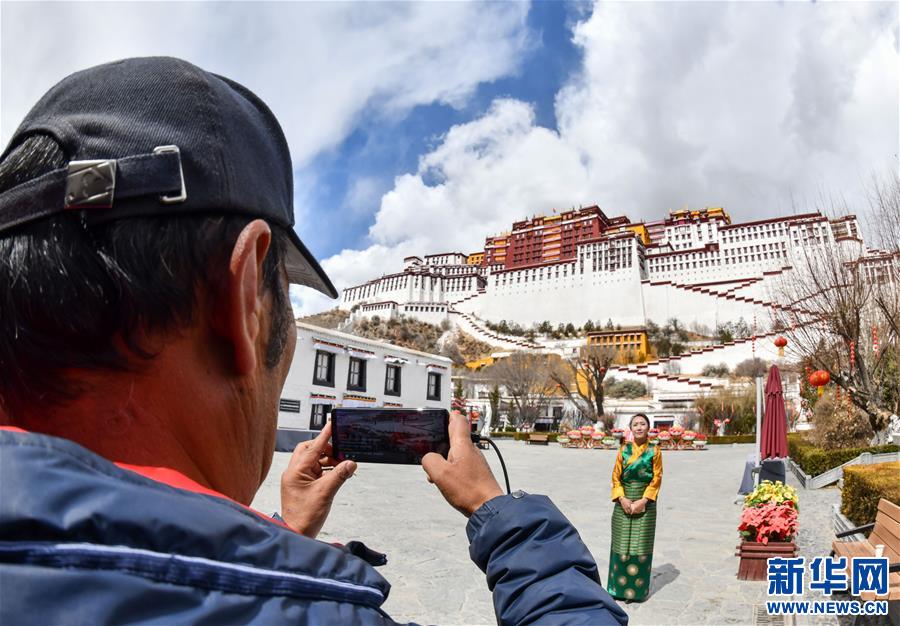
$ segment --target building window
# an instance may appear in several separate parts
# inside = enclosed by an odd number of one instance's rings
[[[333,405],[323,404],[313,404],[312,407],[310,422],[310,430],[322,430],[327,421],[327,418],[331,411]]]
[[[299,400],[285,399],[287,398],[281,398],[279,402],[279,411],[284,412],[299,413],[301,404]]]
[[[313,384],[334,387],[334,363],[335,355],[326,351],[316,350]]]
[[[360,358],[350,357],[349,364],[347,388],[356,391],[365,391],[366,383],[366,361]]]
[[[385,388],[385,395],[399,396],[401,393],[401,367],[398,365],[387,365],[386,369]]]
[[[427,395],[427,400],[441,400],[441,374],[432,372],[428,372]]]

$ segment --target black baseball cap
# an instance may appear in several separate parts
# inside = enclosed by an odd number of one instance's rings
[[[267,105],[248,89],[231,80],[203,70],[183,60],[167,57],[124,59],[71,74],[48,91],[25,117],[3,154],[3,159],[26,138],[40,133],[54,137],[70,160],[68,165],[0,193],[0,237],[20,225],[68,211],[101,221],[141,216],[201,214],[236,214],[262,218],[283,228],[293,245],[286,252],[287,275],[292,283],[309,286],[333,298],[338,296],[333,284],[294,231],[292,163],[283,131]]]

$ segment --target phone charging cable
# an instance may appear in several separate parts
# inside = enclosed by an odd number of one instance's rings
[[[490,438],[481,436],[476,433],[472,433],[471,436],[473,443],[485,442],[492,446],[497,454],[503,471],[507,494],[511,494],[510,484],[507,469],[503,457],[494,441]]]

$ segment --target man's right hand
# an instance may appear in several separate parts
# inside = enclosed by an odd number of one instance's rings
[[[449,432],[450,448],[447,460],[437,453],[429,453],[421,461],[429,481],[436,485],[449,504],[468,517],[489,500],[503,493],[482,453],[476,448],[471,439],[469,421],[460,413],[455,411],[450,414]]]

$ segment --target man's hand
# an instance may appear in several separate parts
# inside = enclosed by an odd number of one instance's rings
[[[450,414],[449,434],[450,448],[447,460],[437,453],[428,453],[422,460],[422,466],[428,476],[428,480],[436,485],[449,504],[468,517],[487,501],[503,493],[484,457],[471,441],[469,420],[460,413],[455,411]]]
[[[619,502],[623,509],[626,514],[632,514],[633,510],[634,503],[630,500],[624,496],[619,498]]]
[[[282,474],[281,489],[282,518],[293,530],[314,539],[321,529],[329,512],[336,493],[344,483],[356,471],[356,463],[352,461],[343,461],[335,466],[335,461],[332,457],[332,447],[329,441],[331,433],[331,424],[329,421],[314,440],[299,443],[293,453],[287,468]],[[330,467],[334,468],[327,473],[322,470]]]
[[[634,501],[631,508],[631,512],[634,516],[642,513],[646,510],[646,506],[648,501],[646,498],[641,498],[640,500]]]

